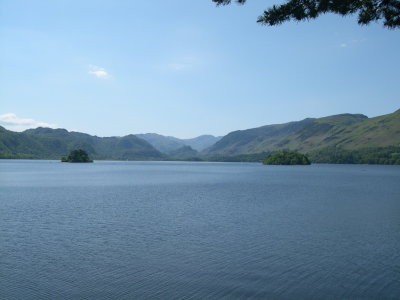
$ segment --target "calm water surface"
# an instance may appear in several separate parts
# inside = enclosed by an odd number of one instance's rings
[[[257,164],[220,163],[132,162],[96,162],[92,164],[64,164],[53,161],[23,161],[1,160],[0,165],[0,299],[305,299],[400,299],[400,166],[330,165],[296,166],[264,166]]]

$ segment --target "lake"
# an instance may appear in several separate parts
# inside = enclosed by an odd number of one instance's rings
[[[97,161],[92,164],[69,164],[51,161],[0,160],[0,299],[356,299],[400,299],[400,166],[344,165],[276,166],[246,163],[154,162],[115,162]]]

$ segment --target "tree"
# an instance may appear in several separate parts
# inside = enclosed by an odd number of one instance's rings
[[[63,157],[61,160],[62,162],[81,163],[86,163],[93,162],[85,151],[81,149],[77,149],[79,150],[75,150],[71,151],[67,157]]]
[[[388,28],[395,28],[400,27],[400,0],[287,0],[287,2],[281,5],[274,5],[268,9],[259,17],[257,22],[268,26],[278,25],[286,21],[293,20],[298,20],[296,21],[315,19],[321,14],[330,13],[335,13],[343,16],[358,13],[358,24],[365,25],[373,21],[383,20],[384,26]],[[231,3],[231,0],[211,0],[219,5],[227,5]],[[239,4],[243,4],[248,0],[234,0]]]
[[[304,155],[300,153],[296,152],[289,152],[284,151],[280,152],[277,152],[265,158],[263,162],[264,165],[310,165],[311,163],[308,158]]]

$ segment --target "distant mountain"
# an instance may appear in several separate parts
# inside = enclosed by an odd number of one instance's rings
[[[222,157],[282,150],[301,151],[299,152],[310,153],[332,148],[347,150],[355,150],[364,148],[400,146],[400,109],[392,114],[371,118],[358,114],[345,114],[337,115],[321,118],[310,118],[299,121],[275,125],[269,125],[251,129],[232,132],[227,135],[215,144],[201,153],[205,157]]]
[[[165,153],[168,153],[183,147],[184,146],[189,146],[193,149],[198,150],[196,151],[201,151],[211,146],[223,137],[217,137],[210,135],[202,135],[195,138],[189,139],[180,139],[175,137],[169,136],[165,136],[154,133],[147,133],[145,134],[137,134],[135,135],[147,141],[151,144],[158,150]]]
[[[183,143],[198,151],[201,151],[211,146],[220,140],[223,137],[216,137],[212,135],[202,135],[195,138],[189,139],[182,139]]]
[[[102,138],[78,132],[70,132],[64,129],[56,129],[44,128],[30,129],[20,133],[9,131],[0,126],[0,158],[26,158],[49,159],[58,159],[75,149],[84,149],[94,159],[134,160],[144,160],[163,159],[165,156],[144,140],[132,135],[121,137],[106,137]]]
[[[147,141],[148,142],[155,148],[159,151],[166,153],[176,150],[186,145],[183,142],[177,138],[169,136],[165,136],[154,133],[147,133],[145,134],[136,134],[136,136]]]

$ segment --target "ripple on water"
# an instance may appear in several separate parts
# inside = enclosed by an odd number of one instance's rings
[[[400,184],[400,168],[388,166],[341,166],[315,165],[307,168],[267,167],[255,164],[129,163],[97,162],[88,167],[42,162],[0,162],[3,179],[0,183],[0,299],[322,299],[396,299],[400,293]]]

